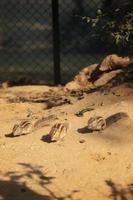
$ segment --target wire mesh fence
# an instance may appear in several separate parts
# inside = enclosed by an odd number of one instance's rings
[[[30,78],[36,82],[41,82],[54,83],[54,55],[55,51],[53,51],[54,44],[53,35],[53,31],[52,4],[53,1],[49,0],[1,0],[0,3],[0,81],[15,79],[19,77],[25,76]],[[80,19],[77,15],[86,15],[93,16],[95,12],[101,5],[101,0],[59,0],[58,8],[59,10],[59,28],[60,38],[59,36],[60,44],[60,60],[61,77],[62,83],[69,81],[75,74],[78,71],[82,68],[90,64],[95,63],[101,59],[104,55],[97,52],[97,47],[93,48],[93,42],[90,38],[91,30],[88,29],[88,25]]]
[[[65,82],[69,79],[75,74],[82,68],[91,64],[99,61],[103,55],[97,52],[96,48],[92,50],[92,39],[90,39],[90,35],[91,29],[89,32],[89,29],[88,24],[79,17],[77,16],[94,16],[96,12],[96,11],[101,5],[101,1],[97,0],[87,0],[79,1],[81,0],[76,0],[70,1],[64,0],[62,5],[62,1],[59,1],[59,5],[60,11],[59,9],[60,23],[60,36],[61,40],[60,44],[61,48],[61,73],[62,81]]]

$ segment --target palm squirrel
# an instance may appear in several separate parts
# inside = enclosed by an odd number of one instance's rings
[[[94,131],[98,131],[103,130],[108,127],[120,120],[123,119],[128,118],[128,117],[127,113],[123,112],[119,112],[117,113],[116,113],[110,116],[105,119],[105,118],[101,116],[91,117],[88,121],[87,129],[88,128],[90,130]]]

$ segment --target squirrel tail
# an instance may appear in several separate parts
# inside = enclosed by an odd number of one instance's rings
[[[106,119],[106,123],[108,127],[109,126],[113,124],[122,119],[128,118],[128,114],[125,112],[120,112],[116,113],[110,116]]]

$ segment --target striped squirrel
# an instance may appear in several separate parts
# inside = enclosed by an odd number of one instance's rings
[[[56,142],[60,141],[66,136],[67,132],[70,127],[70,124],[67,122],[63,122],[65,123],[57,123],[53,125],[49,133],[49,134],[43,136],[42,139],[44,141],[49,143],[52,142]]]
[[[52,121],[57,120],[57,116],[55,115],[50,115],[47,117],[43,117],[40,119],[29,119],[21,121],[19,124],[16,124],[14,125],[11,133],[6,135],[6,137],[15,137],[23,135],[26,135],[31,133],[36,130],[45,126],[48,126]]]
[[[101,116],[91,117],[88,121],[88,123],[87,128],[92,131],[98,131],[103,130],[108,127],[120,120],[123,119],[128,118],[128,117],[127,113],[123,112],[120,112],[116,113],[110,116],[105,119],[105,118]]]

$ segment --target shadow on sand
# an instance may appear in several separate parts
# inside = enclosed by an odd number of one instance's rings
[[[109,199],[116,200],[129,200],[133,199],[133,183],[129,184],[125,187],[122,186],[122,185],[114,183],[112,180],[106,180],[105,182],[108,187],[110,188],[110,192]]]
[[[76,191],[72,191],[72,193],[66,196],[58,196],[54,194],[54,192],[49,189],[48,185],[51,184],[54,178],[46,175],[42,172],[42,167],[38,166],[33,166],[29,164],[22,163],[18,164],[21,165],[23,169],[24,172],[23,173],[12,171],[5,174],[4,173],[4,177],[7,179],[8,177],[8,180],[0,180],[0,197],[5,200],[63,200],[67,199],[71,200],[73,199],[72,197],[75,192],[78,192]],[[26,182],[28,180],[32,180],[33,182],[36,181],[37,188],[39,185],[42,189],[43,193],[47,194],[48,195],[43,195],[38,193],[29,187]],[[23,180],[27,179],[26,180],[26,181]]]

